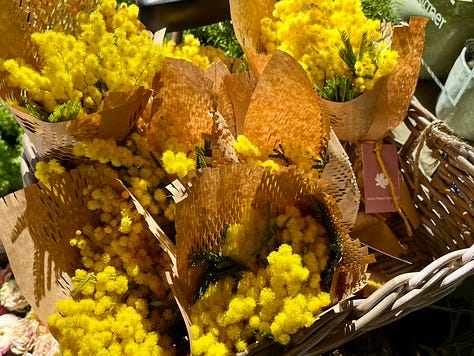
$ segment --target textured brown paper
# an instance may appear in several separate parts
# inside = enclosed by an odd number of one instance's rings
[[[0,204],[0,214],[2,222],[0,226],[0,237],[7,253],[16,280],[26,299],[38,314],[41,320],[46,322],[49,315],[56,312],[55,305],[56,301],[68,298],[71,287],[70,277],[74,275],[75,269],[81,266],[78,248],[70,246],[69,239],[75,236],[75,231],[86,223],[97,219],[92,212],[87,209],[82,193],[82,189],[93,182],[98,178],[89,176],[78,170],[73,170],[52,181],[50,190],[41,183],[33,185],[4,197]]]
[[[212,90],[217,98],[217,110],[223,117],[227,123],[228,126],[233,135],[235,136],[235,128],[236,126],[234,113],[231,100],[226,91],[224,87],[224,82],[225,78],[231,74],[229,69],[222,61],[213,62],[205,71],[204,75],[213,82],[213,86]]]
[[[383,82],[383,86],[380,90],[375,109],[373,122],[364,140],[377,140],[385,136],[387,132],[400,124],[405,117],[407,112],[417,85],[424,45],[425,37],[425,27],[429,19],[424,17],[411,17],[408,27],[407,25],[394,26],[391,49],[398,51],[398,63],[394,69]]]
[[[236,142],[235,138],[229,128],[223,116],[217,112],[211,114],[213,120],[213,124],[211,137],[212,149],[212,166],[215,167],[219,165],[232,164],[238,164],[239,162],[236,151],[234,150],[233,146]]]
[[[63,122],[52,123],[43,121],[27,113],[8,105],[9,108],[37,151],[40,157],[51,157],[51,156],[63,158],[69,155],[72,146],[81,139],[106,138],[122,139],[129,134],[130,130],[137,122],[151,94],[151,90],[146,90],[142,88],[138,88],[129,91],[105,93],[104,102],[104,106],[102,111],[72,120]]]
[[[347,296],[358,287],[370,259],[367,255],[367,249],[361,248],[359,242],[351,240],[346,230],[340,223],[341,215],[336,202],[325,191],[325,185],[320,181],[298,173],[293,169],[282,169],[277,175],[262,167],[245,165],[230,165],[199,171],[191,181],[188,198],[177,205],[176,214],[176,227],[177,275],[172,276],[173,282],[180,293],[177,298],[183,309],[188,310],[192,303],[194,294],[200,280],[201,269],[188,269],[188,256],[194,252],[210,250],[216,252],[220,242],[220,236],[223,225],[241,221],[243,211],[245,207],[252,206],[264,213],[268,202],[276,209],[282,209],[289,205],[294,205],[303,211],[308,211],[310,207],[309,198],[312,197],[328,209],[333,219],[335,226],[341,237],[345,251],[343,261],[334,278],[335,283],[332,287],[332,295],[335,301]]]
[[[264,151],[271,151],[283,142],[297,142],[311,148],[315,154],[319,154],[326,147],[329,136],[329,122],[323,118],[319,102],[306,73],[297,61],[285,52],[276,51],[261,75],[251,98],[244,124],[244,134],[255,144]]]
[[[354,228],[351,233],[351,237],[359,240],[363,243],[381,252],[397,258],[402,258],[407,252],[407,246],[402,245],[397,237],[388,226],[383,219],[376,215],[360,212],[357,218]]]
[[[331,127],[341,141],[347,141],[356,142],[363,138],[367,133],[373,121],[373,115],[378,97],[380,83],[376,83],[375,88],[362,94],[353,100],[342,102],[330,101],[318,96],[322,109],[323,115],[330,121]]]
[[[341,224],[350,232],[354,225],[358,214],[361,196],[357,181],[347,154],[334,132],[331,130],[330,135],[330,139],[328,143],[328,151],[329,161],[325,166],[320,178],[327,181],[327,193],[335,199],[340,209],[342,215]]]
[[[228,67],[221,61],[218,61],[211,63],[209,67],[204,71],[204,76],[211,80],[213,83],[213,90],[217,92],[218,88],[221,86],[225,76],[229,75],[230,71]]]
[[[253,72],[242,72],[240,73],[234,73],[229,75],[224,78],[224,85],[223,89],[231,102],[235,119],[235,130],[234,135],[236,136],[244,133],[244,125],[245,119],[250,102],[252,96],[256,86],[257,80]]]
[[[160,137],[165,133],[166,137],[174,137],[181,143],[186,145],[188,152],[194,151],[194,145],[203,142],[202,134],[211,134],[212,126],[212,120],[209,113],[216,111],[217,105],[216,96],[213,89],[214,84],[202,70],[188,61],[170,58],[166,58],[163,63],[161,71],[157,76],[154,99],[157,107],[149,125],[149,137],[152,148],[158,152],[162,152],[166,148]]]
[[[267,16],[271,18],[275,0],[230,0],[230,9],[232,22],[237,39],[240,44],[251,67],[257,77],[259,77],[268,62],[269,58],[264,52],[264,48],[260,40],[261,30],[261,19]]]

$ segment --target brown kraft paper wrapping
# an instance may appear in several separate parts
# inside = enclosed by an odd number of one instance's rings
[[[9,218],[4,220],[0,226],[0,236],[8,256],[12,270],[24,296],[45,323],[49,315],[56,311],[55,304],[57,300],[69,298],[69,292],[72,287],[70,277],[74,275],[74,270],[80,266],[80,257],[77,249],[69,245],[69,239],[75,235],[76,229],[95,218],[92,212],[88,211],[82,193],[82,189],[93,182],[96,177],[89,177],[82,172],[73,170],[50,182],[52,188],[47,187],[40,183],[33,185],[4,197],[0,204],[0,215]]]
[[[75,143],[83,139],[104,138],[123,139],[137,122],[151,94],[151,90],[146,90],[142,88],[138,88],[129,91],[105,93],[103,111],[80,117],[69,121],[53,123],[43,121],[27,113],[8,105],[9,108],[37,151],[40,157],[60,157],[69,156],[71,148]]]
[[[394,26],[393,31],[391,50],[392,49],[398,52],[398,63],[394,69],[383,82],[383,86],[380,91],[374,113],[374,118],[371,126],[363,140],[377,140],[386,135],[388,131],[396,127],[402,122],[406,115],[416,87],[420,70],[425,38],[425,27],[429,19],[424,17],[411,17],[408,25]]]
[[[176,219],[176,242],[177,264],[174,275],[170,275],[170,280],[178,294],[177,299],[183,311],[187,312],[192,303],[195,291],[200,279],[201,269],[188,269],[188,255],[194,252],[208,250],[216,252],[220,243],[220,234],[224,224],[240,222],[244,207],[252,206],[265,212],[268,201],[276,208],[294,205],[303,211],[308,211],[310,196],[322,204],[330,214],[344,246],[344,258],[334,277],[331,291],[332,297],[335,302],[346,297],[359,288],[368,263],[372,261],[365,248],[361,247],[358,241],[351,240],[346,229],[340,225],[341,215],[336,203],[325,191],[326,187],[321,181],[299,174],[293,169],[285,169],[275,174],[266,169],[257,166],[241,165],[231,165],[222,167],[202,170],[191,180],[187,199],[177,204]]]
[[[285,52],[276,51],[265,68],[259,79],[251,98],[244,124],[244,133],[248,138],[265,152],[270,152],[282,142],[297,142],[311,148],[315,154],[321,153],[325,147],[329,138],[329,122],[323,117],[319,103],[311,84],[304,70],[298,62]]]
[[[176,149],[172,147],[166,147],[165,139],[173,138],[175,142],[185,146],[187,152],[193,151],[195,145],[203,141],[202,134],[211,134],[212,124],[212,119],[209,113],[216,111],[217,105],[216,95],[213,89],[214,83],[204,71],[187,61],[170,58],[166,58],[163,63],[161,71],[157,76],[154,98],[156,109],[150,123],[149,130],[149,138],[152,148],[157,152],[162,152],[167,149]]]

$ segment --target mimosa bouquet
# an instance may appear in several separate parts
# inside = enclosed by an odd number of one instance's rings
[[[342,141],[359,141],[363,139],[379,139],[402,121],[416,86],[423,48],[425,19],[412,19],[409,26],[391,26],[378,20],[369,19],[364,15],[360,1],[305,1],[289,0],[277,1],[263,0],[251,4],[244,0],[230,0],[231,12],[237,36],[250,63],[258,73],[268,60],[268,56],[278,49],[289,53],[302,65],[310,79],[320,100],[325,115],[331,122],[332,127]],[[394,87],[403,89],[394,91]]]
[[[310,326],[318,324],[318,318],[323,311],[361,288],[362,276],[370,259],[357,241],[352,241],[340,221],[341,217],[336,203],[325,191],[324,183],[309,176],[282,168],[277,173],[257,166],[241,164],[203,170],[192,180],[188,198],[177,206],[176,219],[177,274],[173,276],[173,284],[190,331],[192,355],[233,354],[256,348],[280,352],[292,344],[292,337],[297,333],[311,333]]]
[[[155,77],[165,56],[189,59],[204,69],[213,60],[224,57],[223,51],[209,46],[200,46],[199,41],[191,35],[186,37],[183,43],[178,45],[171,41],[157,41],[138,19],[138,7],[134,5],[118,4],[115,0],[107,1],[95,1],[84,4],[80,1],[67,4],[52,5],[41,1],[29,7],[21,6],[17,9],[16,2],[11,1],[4,13],[13,16],[13,21],[5,21],[7,36],[2,37],[2,44],[7,50],[0,66],[2,98],[6,101],[39,155],[65,156],[70,153],[70,148],[78,139],[98,137],[123,138],[134,125],[149,102]],[[50,12],[52,17],[45,18],[42,14]],[[63,15],[63,21],[57,21]]]
[[[310,81],[302,66],[290,55],[277,49],[262,70],[234,73],[221,60],[210,64],[219,52],[203,48],[188,38],[183,45],[165,44],[167,55],[188,59],[166,58],[159,46],[148,41],[150,60],[159,59],[146,76],[140,64],[131,65],[128,77],[138,79],[130,86],[140,85],[145,93],[151,87],[154,93],[128,107],[134,118],[123,127],[118,123],[101,124],[102,135],[93,134],[81,119],[105,108],[110,87],[117,88],[126,80],[112,72],[121,72],[121,66],[89,72],[87,55],[76,76],[96,82],[90,87],[55,88],[71,96],[53,98],[33,85],[28,90],[28,107],[44,113],[53,108],[52,116],[78,109],[71,121],[89,134],[74,137],[67,152],[63,142],[58,155],[42,155],[35,172],[38,183],[5,197],[0,213],[9,217],[0,232],[19,284],[27,298],[59,342],[62,354],[178,354],[189,351],[197,355],[218,350],[226,352],[245,351],[265,341],[287,346],[296,332],[310,329],[324,310],[338,303],[363,286],[367,264],[372,261],[366,250],[348,236],[358,210],[359,192],[348,159],[324,117]],[[116,16],[128,19],[113,26],[116,43],[127,30],[145,42],[152,39],[136,31],[134,10],[105,0],[90,14],[102,24]],[[13,60],[4,62],[19,79],[25,80],[24,70],[42,83],[49,67],[39,74]],[[226,298],[219,302],[219,320],[213,320],[205,304],[216,291],[225,291]],[[96,31],[82,22],[84,41],[92,45]],[[286,326],[289,313],[301,310],[302,318]],[[71,43],[71,52],[78,38],[65,36],[59,47]],[[132,61],[131,53],[118,51],[122,61]],[[60,32],[47,32],[52,44]],[[105,61],[114,49],[105,52],[98,51]],[[118,105],[113,110],[120,116],[125,107]],[[88,77],[95,73],[106,73],[105,77]],[[244,316],[242,309],[255,304]],[[124,134],[110,135],[116,128]],[[53,148],[44,143],[46,153]]]
[[[164,55],[163,47],[155,45],[150,34],[138,20],[138,6],[118,5],[115,0],[84,4],[77,2],[62,6],[39,3],[28,7],[20,6],[17,10],[15,1],[9,2],[5,13],[10,14],[13,20],[7,22],[5,32],[11,33],[2,39],[4,47],[8,48],[5,54],[10,56],[1,60],[2,88],[2,97],[8,104],[40,155],[70,146],[82,137],[108,137],[123,138],[138,119],[150,96],[154,76],[159,71]],[[62,12],[65,17],[62,22],[57,20]],[[42,14],[50,12],[52,17],[45,18]],[[24,37],[20,42],[16,37]]]
[[[82,116],[102,111],[104,106],[104,98],[108,92],[116,92],[129,90],[140,87],[150,90],[155,73],[159,71],[160,65],[164,57],[164,52],[161,47],[155,45],[149,33],[138,20],[138,7],[123,4],[118,7],[116,1],[102,1],[92,12],[80,11],[76,18],[76,28],[73,34],[62,30],[48,29],[42,32],[31,33],[31,41],[37,47],[37,68],[25,63],[23,59],[8,59],[3,62],[3,68],[8,72],[7,81],[10,86],[22,88],[22,101],[18,104],[43,121],[55,122],[72,120]]]

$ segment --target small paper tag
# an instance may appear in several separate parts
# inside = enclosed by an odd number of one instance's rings
[[[389,178],[393,183],[397,201],[400,196],[400,188],[398,162],[398,155],[395,145],[389,144],[382,145],[381,151],[381,155],[388,177],[384,174],[376,156],[373,144],[362,144],[362,157],[364,180],[365,206],[365,213],[372,213],[396,212],[391,187],[390,189]]]
[[[175,180],[165,187],[167,191],[171,194],[171,197],[175,203],[178,203],[182,201],[188,197],[188,194],[185,186],[177,179]]]

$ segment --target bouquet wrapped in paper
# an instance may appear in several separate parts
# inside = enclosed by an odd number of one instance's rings
[[[244,0],[230,0],[232,18],[237,35],[251,66],[259,73],[275,50],[281,50],[290,54],[302,65],[315,88],[325,116],[331,121],[331,126],[341,141],[377,140],[381,138],[391,129],[395,127],[403,120],[416,86],[423,51],[425,18],[412,18],[409,25],[392,26],[368,18],[364,15],[360,1],[325,1],[321,2],[288,0],[282,1],[262,0],[257,2]]]
[[[320,314],[363,287],[367,265],[373,260],[366,250],[348,236],[358,212],[360,194],[348,157],[330,127],[304,68],[289,54],[278,50],[257,70],[235,73],[220,60],[205,69],[182,59],[164,58],[153,80],[153,96],[147,97],[149,110],[139,122],[132,120],[119,128],[125,134],[114,137],[115,124],[102,127],[107,134],[76,136],[66,157],[44,155],[36,167],[36,175],[40,182],[5,197],[0,207],[0,214],[6,222],[0,228],[0,234],[18,282],[25,296],[58,341],[64,354],[181,354],[189,350],[193,353],[249,351],[267,341],[274,347],[290,345],[295,335],[317,325]],[[221,291],[227,296],[216,306],[218,313],[207,309]],[[301,312],[301,318],[290,324],[287,317],[294,312]],[[142,101],[130,105],[131,112],[139,115]],[[105,0],[98,8],[111,5]],[[78,116],[71,123],[80,124]]]
[[[40,156],[68,154],[71,146],[80,139],[97,137],[121,139],[126,136],[137,121],[150,96],[153,79],[164,57],[163,47],[155,45],[150,34],[138,20],[138,7],[124,4],[118,6],[115,0],[97,2],[77,1],[65,4],[54,4],[50,2],[36,1],[20,4],[13,0],[7,2],[2,14],[9,17],[3,24],[2,48],[7,49],[3,53],[0,67],[1,97],[5,100]]]

